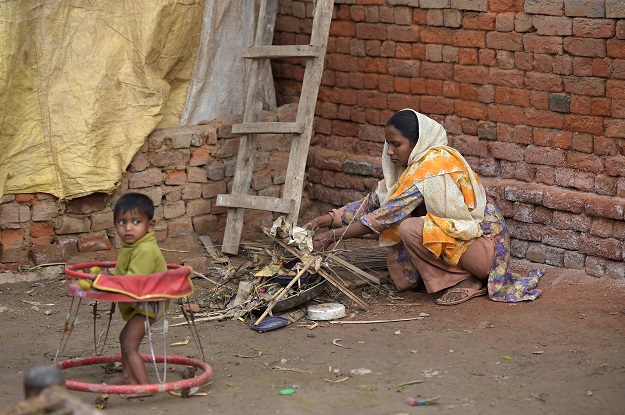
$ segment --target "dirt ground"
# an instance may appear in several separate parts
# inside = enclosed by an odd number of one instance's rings
[[[303,318],[283,328],[262,334],[250,329],[250,321],[235,320],[202,322],[197,325],[212,374],[205,396],[195,396],[185,399],[164,392],[145,399],[125,400],[116,395],[110,397],[104,413],[141,415],[146,414],[169,415],[195,413],[235,414],[419,414],[427,413],[464,414],[625,414],[625,280],[597,279],[583,273],[547,267],[540,285],[544,294],[534,302],[511,304],[497,303],[481,297],[451,308],[434,304],[437,296],[421,292],[398,293],[388,285],[355,289],[372,307],[366,312],[354,308],[345,296],[327,290],[318,299],[324,301],[337,299],[346,305],[347,317],[340,321],[363,321],[420,317],[411,321],[359,324],[317,324]],[[23,375],[34,366],[50,365],[61,340],[62,326],[71,301],[64,278],[51,269],[38,273],[0,274],[0,351],[0,412],[23,398]],[[84,312],[62,358],[93,355],[93,324],[89,306],[83,306]],[[168,262],[180,262],[206,254],[198,241],[186,239],[161,244]],[[112,377],[100,365],[63,371],[66,378],[97,383]],[[121,319],[115,314],[105,354],[117,354]],[[189,334],[188,326],[170,327],[166,344],[185,340]],[[197,301],[214,287],[208,280],[194,279],[196,290],[190,300]],[[191,344],[167,349],[170,354],[198,357],[198,350]],[[440,397],[438,403],[427,406],[409,406],[407,398],[427,399]],[[73,262],[111,259],[113,252],[74,258]],[[167,317],[171,325],[181,321],[178,307],[171,307]],[[93,404],[96,394],[70,392],[86,403]],[[182,367],[170,367],[167,380],[180,380]],[[160,337],[154,340],[157,354],[166,342]],[[296,391],[289,396],[278,393],[289,387]],[[521,270],[528,264],[519,263],[514,265]],[[145,344],[141,352],[149,353]],[[151,379],[157,377],[151,368]]]

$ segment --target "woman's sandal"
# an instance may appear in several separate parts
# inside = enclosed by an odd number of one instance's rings
[[[440,298],[436,300],[436,303],[440,305],[454,305],[462,303],[467,301],[472,298],[485,295],[488,293],[487,286],[479,289],[457,287],[453,287],[448,289]],[[457,300],[449,301],[444,301],[448,294],[463,294],[465,296]]]

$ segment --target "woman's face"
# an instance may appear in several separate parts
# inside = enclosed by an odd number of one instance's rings
[[[414,146],[408,138],[404,137],[398,129],[388,124],[385,128],[385,137],[388,145],[387,154],[395,166],[407,166],[409,158]]]

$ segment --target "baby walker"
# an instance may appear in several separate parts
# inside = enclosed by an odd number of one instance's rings
[[[194,343],[200,352],[202,360],[179,356],[167,356],[166,349],[167,320],[163,317],[164,355],[156,355],[152,342],[152,328],[147,317],[145,322],[148,342],[150,347],[150,354],[142,355],[143,361],[154,363],[159,383],[140,385],[118,385],[96,384],[70,380],[66,380],[66,387],[71,390],[107,394],[138,394],[177,391],[181,391],[182,396],[188,396],[189,389],[204,384],[212,375],[212,368],[206,363],[203,350],[194,320],[194,315],[189,306],[188,296],[193,293],[193,285],[190,279],[191,269],[185,266],[168,264],[168,271],[141,276],[135,275],[118,276],[98,273],[100,269],[111,269],[116,266],[116,262],[88,262],[69,266],[65,268],[66,277],[69,281],[68,291],[72,298],[66,318],[60,343],[53,364],[61,370],[77,367],[99,364],[107,364],[107,368],[121,361],[121,355],[111,356],[102,356],[116,302],[131,302],[138,306],[150,302],[186,298],[186,306],[182,304],[182,313],[188,323]],[[82,299],[95,300],[93,307],[94,327],[93,331],[95,356],[66,360],[57,363],[57,359],[63,352],[68,341],[78,322],[78,315]],[[97,302],[110,302],[111,306],[104,341],[99,352],[96,332]],[[203,371],[200,375],[173,382],[166,382],[167,364],[188,366],[194,372]],[[158,370],[157,363],[164,363],[162,378]],[[78,299],[76,308],[73,310],[75,298]]]

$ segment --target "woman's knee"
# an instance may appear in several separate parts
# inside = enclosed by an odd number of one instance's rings
[[[412,218],[408,218],[402,221],[399,226],[399,232],[400,238],[404,241],[416,238],[422,238],[422,232],[424,223],[424,219],[420,217],[414,217]]]

